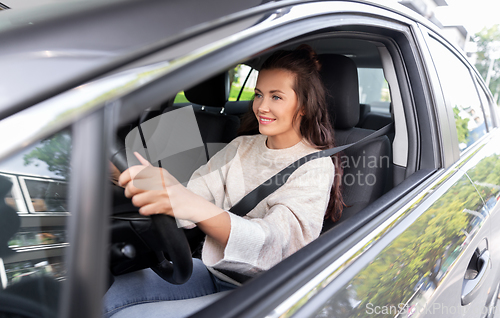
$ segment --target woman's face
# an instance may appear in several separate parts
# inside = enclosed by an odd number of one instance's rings
[[[292,87],[295,80],[295,75],[289,71],[278,69],[264,70],[259,73],[255,91],[255,96],[253,104],[253,110],[259,123],[259,130],[261,134],[268,136],[267,146],[272,149],[281,149],[290,147],[299,142],[302,138],[299,130],[301,117],[300,112],[294,123],[294,118],[298,105],[298,99],[296,94]]]

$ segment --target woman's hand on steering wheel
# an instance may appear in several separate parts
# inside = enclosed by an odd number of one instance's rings
[[[140,154],[134,153],[143,166],[133,166],[122,173],[119,179],[119,184],[125,188],[125,196],[132,199],[134,206],[139,207],[139,214],[146,215],[165,214],[183,220],[187,220],[198,224],[201,230],[219,242],[220,246],[225,246],[228,240],[230,229],[230,221],[229,216],[225,211],[186,188],[181,184],[169,173],[165,169],[154,167],[145,159]],[[188,224],[181,222],[181,226]]]
[[[121,174],[118,180],[119,185],[125,188],[125,196],[132,199],[134,206],[139,207],[139,214],[146,215],[165,214],[180,219],[189,220],[195,222],[201,218],[195,209],[190,208],[187,203],[198,202],[200,198],[182,185],[169,173],[165,169],[152,166],[147,160],[142,157],[138,152],[134,153],[142,165],[132,166]]]

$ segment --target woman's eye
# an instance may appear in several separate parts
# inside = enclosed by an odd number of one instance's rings
[[[261,94],[257,93],[255,93],[255,98],[260,98],[263,96]]]
[[[276,95],[275,95],[271,98],[274,100],[279,100],[282,98],[280,97]]]

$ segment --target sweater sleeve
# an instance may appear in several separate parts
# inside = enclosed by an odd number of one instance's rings
[[[218,269],[226,269],[253,276],[257,273],[268,269],[306,245],[319,236],[328,202],[334,176],[334,167],[330,158],[322,158],[311,161],[297,169],[282,187],[261,202],[255,209],[261,205],[265,205],[266,213],[264,217],[252,217],[252,211],[244,218],[228,212],[231,220],[231,230],[227,245],[224,249],[208,236],[203,251],[203,260],[206,265]]]
[[[218,205],[219,202],[223,202],[225,196],[224,187],[224,180],[231,162],[236,158],[239,144],[241,143],[241,136],[232,141],[214,155],[207,163],[196,170],[192,175],[186,187],[193,192],[209,201]]]
[[[218,206],[223,206],[226,197],[224,183],[225,176],[227,172],[228,167],[233,159],[235,158],[238,146],[241,141],[238,137],[213,156],[207,163],[196,170],[192,175],[186,187],[188,189],[194,193],[202,197],[206,200],[213,203]],[[180,227],[191,228],[195,227],[195,225],[192,221],[178,219],[177,222]]]

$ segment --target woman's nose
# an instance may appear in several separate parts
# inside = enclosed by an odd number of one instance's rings
[[[262,100],[258,108],[259,112],[265,113],[270,111],[269,110],[269,109],[267,101],[265,99],[263,100]]]

